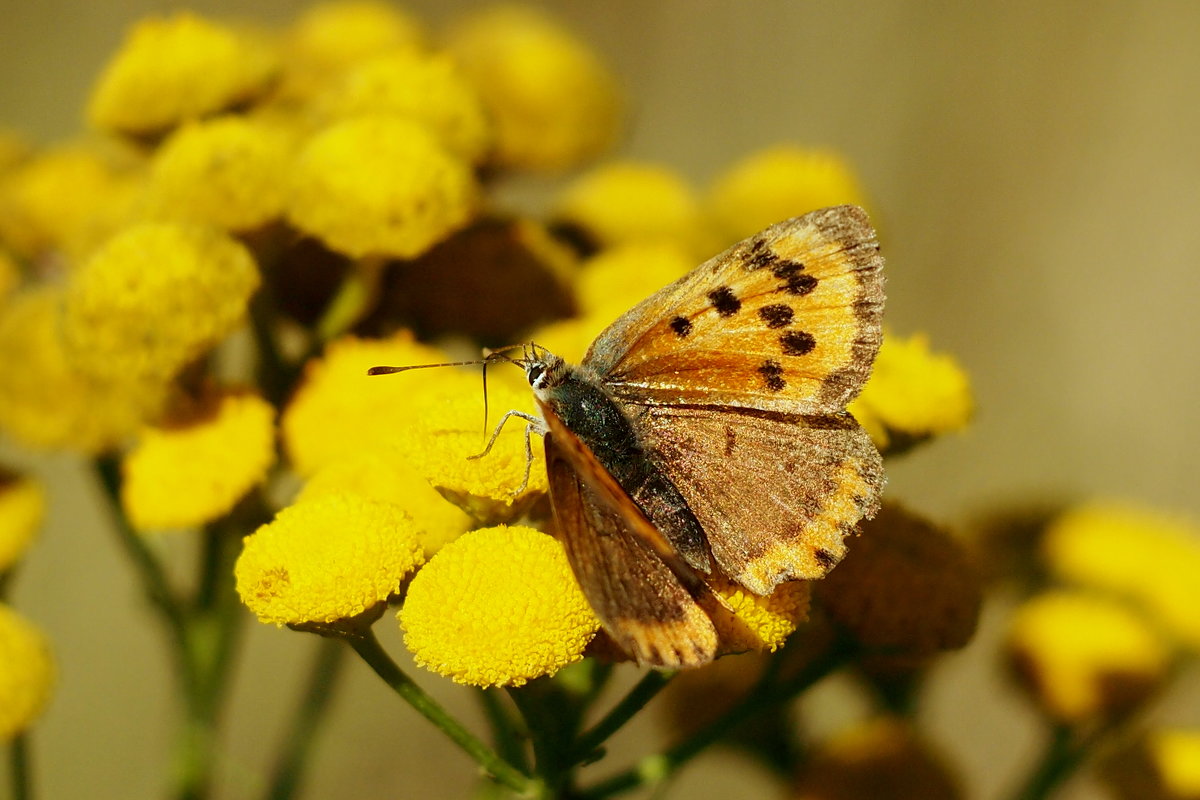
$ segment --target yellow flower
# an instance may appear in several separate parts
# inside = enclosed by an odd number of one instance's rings
[[[843,561],[814,586],[814,601],[853,639],[866,647],[899,655],[925,656],[964,646],[974,634],[982,603],[982,581],[960,544],[926,520],[892,503],[886,503],[875,518],[863,524],[862,534],[847,542],[849,550]]]
[[[55,680],[55,666],[48,643],[41,632],[6,605],[0,603],[0,742],[10,740],[32,724],[47,704]]]
[[[382,442],[394,440],[404,428],[411,425],[419,397],[433,383],[459,381],[464,390],[478,392],[479,384],[453,369],[422,370],[395,376],[367,376],[367,369],[381,365],[412,365],[438,363],[450,360],[444,352],[416,342],[408,332],[401,331],[387,339],[373,340],[347,337],[329,344],[323,357],[307,364],[304,377],[283,415],[282,433],[291,462],[300,475],[309,476],[326,464],[355,453],[373,450]]]
[[[391,114],[412,119],[427,126],[450,153],[470,163],[480,162],[492,143],[491,129],[481,101],[474,88],[460,72],[456,64],[447,55],[428,55],[402,50],[368,60],[350,69],[319,102],[320,111],[337,119],[372,114]]]
[[[480,686],[521,684],[581,660],[586,646],[600,626],[576,582],[562,548],[554,538],[528,527],[500,527],[470,532],[443,548],[412,581],[399,619],[405,632],[405,641],[418,664],[460,683]]]
[[[699,244],[701,222],[699,203],[692,188],[676,173],[659,165],[630,161],[613,161],[596,168],[572,182],[559,198],[554,216],[558,220],[577,227],[600,248],[632,241],[672,240],[682,247]]]
[[[420,24],[393,4],[368,0],[336,0],[311,5],[297,19],[288,31],[287,44],[290,57],[304,68],[323,73],[337,70],[368,58],[395,50],[418,47],[423,37]]]
[[[430,557],[448,542],[456,538],[471,526],[471,518],[457,506],[448,501],[408,463],[396,448],[381,447],[374,449],[351,453],[324,466],[306,483],[296,499],[297,504],[325,494],[343,492],[357,495],[373,501],[392,503],[412,517],[426,557]]]
[[[68,361],[60,336],[62,295],[58,288],[42,288],[17,295],[0,313],[0,426],[20,442],[33,447],[65,448],[92,454],[106,451],[134,432],[142,422],[155,416],[165,400],[166,383],[147,381],[120,375],[106,381],[86,375]]]
[[[1162,729],[1151,733],[1148,738],[1148,749],[1165,786],[1175,797],[1186,798],[1200,798],[1200,729],[1192,729]]]
[[[927,336],[919,333],[907,338],[886,334],[875,362],[872,374],[859,396],[848,408],[870,434],[878,447],[900,447],[930,436],[962,429],[970,419],[973,403],[968,376],[950,355],[931,352]]]
[[[1101,774],[1116,800],[1197,800],[1200,796],[1200,728],[1166,728],[1149,730],[1130,741],[1124,742],[1101,763]]]
[[[209,224],[233,231],[250,231],[281,217],[285,202],[290,138],[277,127],[243,117],[229,116],[183,125],[165,141],[154,157],[148,191],[149,212],[152,216]]]
[[[96,216],[102,214],[106,205],[112,203],[122,179],[95,148],[76,144],[52,148],[23,163],[0,180],[0,238],[17,254],[26,258],[33,258],[49,250],[63,249],[78,252],[78,241],[87,237]]]
[[[888,717],[880,717],[857,724],[826,741],[805,763],[791,797],[797,800],[879,800],[883,798],[920,798],[924,800],[958,800],[966,796],[959,780],[948,767],[944,758],[906,721]]]
[[[1135,505],[1109,501],[1096,501],[1068,511],[1050,524],[1043,540],[1043,554],[1052,571],[1066,580],[1119,593],[1139,603],[1185,645],[1194,650],[1200,648],[1200,528],[1192,521]]]
[[[795,581],[780,584],[771,595],[763,597],[747,591],[735,583],[716,576],[711,576],[705,580],[722,605],[722,610],[709,610],[718,630],[721,653],[738,653],[750,651],[774,651],[783,645],[787,638],[808,616],[810,589],[809,582]]]
[[[34,538],[44,518],[46,503],[45,492],[40,482],[0,470],[0,577],[19,560]]]
[[[574,166],[605,151],[615,139],[620,121],[620,100],[614,79],[596,55],[583,43],[535,10],[511,4],[482,9],[461,20],[449,33],[448,46],[475,83],[496,124],[496,161],[503,166],[539,170],[560,170]]]
[[[863,205],[863,196],[858,180],[849,164],[839,155],[831,151],[780,144],[753,154],[734,165],[716,179],[710,191],[709,204],[713,217],[731,242],[745,238],[773,223],[825,207],[843,204]]]
[[[381,115],[352,118],[332,125],[313,137],[299,153],[291,183],[288,217],[298,228],[320,239],[332,248],[355,257],[374,255],[413,258],[470,221],[477,204],[477,187],[468,163],[451,155],[424,126],[403,117]]]
[[[683,276],[697,265],[684,246],[671,241],[643,242],[631,242],[602,251],[585,262],[577,282],[577,296],[583,314],[607,315],[609,323],[652,294]]]
[[[105,68],[91,96],[87,111],[90,122],[100,129],[131,135],[151,135],[161,133],[185,120],[201,117],[247,103],[264,93],[277,72],[277,57],[262,43],[231,28],[182,11],[170,17],[146,18],[134,26],[119,50]]]
[[[509,419],[487,455],[478,458],[492,432],[481,431],[483,407],[480,385],[475,384],[466,390],[460,380],[425,393],[397,441],[406,458],[438,490],[482,523],[502,522],[515,518],[547,490],[543,446],[535,435],[531,442],[532,462],[527,457],[524,444],[526,421],[515,417]],[[531,392],[526,384],[492,371],[488,381],[489,429],[499,424],[499,415],[512,409],[533,415],[535,409]],[[518,493],[527,472],[528,484]]]
[[[1158,686],[1168,666],[1169,654],[1163,642],[1142,618],[1111,598],[1074,591],[1058,590],[1037,596],[1019,608],[1012,619],[1007,646],[1020,683],[1049,715],[1065,722],[1080,723],[1096,717],[1114,716],[1136,707]]]
[[[245,247],[225,235],[209,228],[169,223],[143,223],[129,227],[111,239],[74,273],[67,289],[63,320],[63,336],[69,355],[80,370],[97,377],[133,376],[166,380],[213,347],[242,321],[250,298],[260,281],[256,264]]]
[[[186,528],[204,524],[228,513],[243,496],[266,478],[267,472],[275,460],[273,406],[253,394],[231,392],[211,400],[205,408],[186,419],[143,430],[136,446],[124,457],[121,501],[133,526],[141,531]]]
[[[235,567],[237,590],[243,602],[263,623],[285,624],[326,623],[357,616],[397,593],[404,578],[421,564],[424,556],[411,519],[394,505],[376,502],[347,494],[325,494],[283,509],[274,519],[246,538],[244,548]]]

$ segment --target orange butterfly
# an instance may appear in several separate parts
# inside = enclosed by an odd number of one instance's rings
[[[845,408],[867,379],[882,337],[883,263],[873,230],[860,207],[842,206],[817,211],[772,226],[716,256],[628,311],[597,338],[579,366],[571,365],[537,345],[528,345],[521,360],[543,419],[530,418],[531,428],[544,434],[550,493],[557,530],[579,583],[610,637],[639,663],[670,667],[702,665],[717,656],[719,644],[714,618],[726,612],[704,580],[716,572],[763,596],[784,580],[820,578],[846,554],[845,537],[876,512],[884,480],[881,458],[868,436]]]

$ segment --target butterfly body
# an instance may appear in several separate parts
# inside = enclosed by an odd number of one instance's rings
[[[838,562],[858,521],[875,513],[883,483],[880,455],[844,406],[864,384],[881,339],[882,265],[873,231],[861,209],[843,205],[777,224],[720,254],[633,308],[603,332],[577,367],[535,346],[521,359],[546,424],[545,447],[556,526],[579,582],[610,636],[637,661],[660,666],[695,666],[716,657],[720,644],[715,621],[725,612],[705,581],[716,573],[762,596],[784,580],[819,578]]]

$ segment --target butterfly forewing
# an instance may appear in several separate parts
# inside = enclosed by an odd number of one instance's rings
[[[875,514],[883,481],[881,458],[867,435],[849,415],[795,416],[730,407],[719,412],[707,407],[655,406],[646,408],[642,426],[645,442],[656,463],[667,472],[701,525],[714,558],[723,573],[757,594],[769,594],[780,581],[820,578],[841,559],[847,549],[844,540],[861,519]]]
[[[879,345],[883,295],[880,258],[874,232],[861,208],[844,206],[814,212],[773,226],[727,250],[635,307],[601,334],[584,359],[620,401],[641,404],[703,403],[805,414],[838,413],[863,385]]]

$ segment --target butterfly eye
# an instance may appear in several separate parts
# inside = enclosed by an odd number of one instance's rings
[[[539,362],[533,362],[526,367],[527,379],[531,386],[535,388],[540,388],[539,385],[546,369],[545,365]]]

